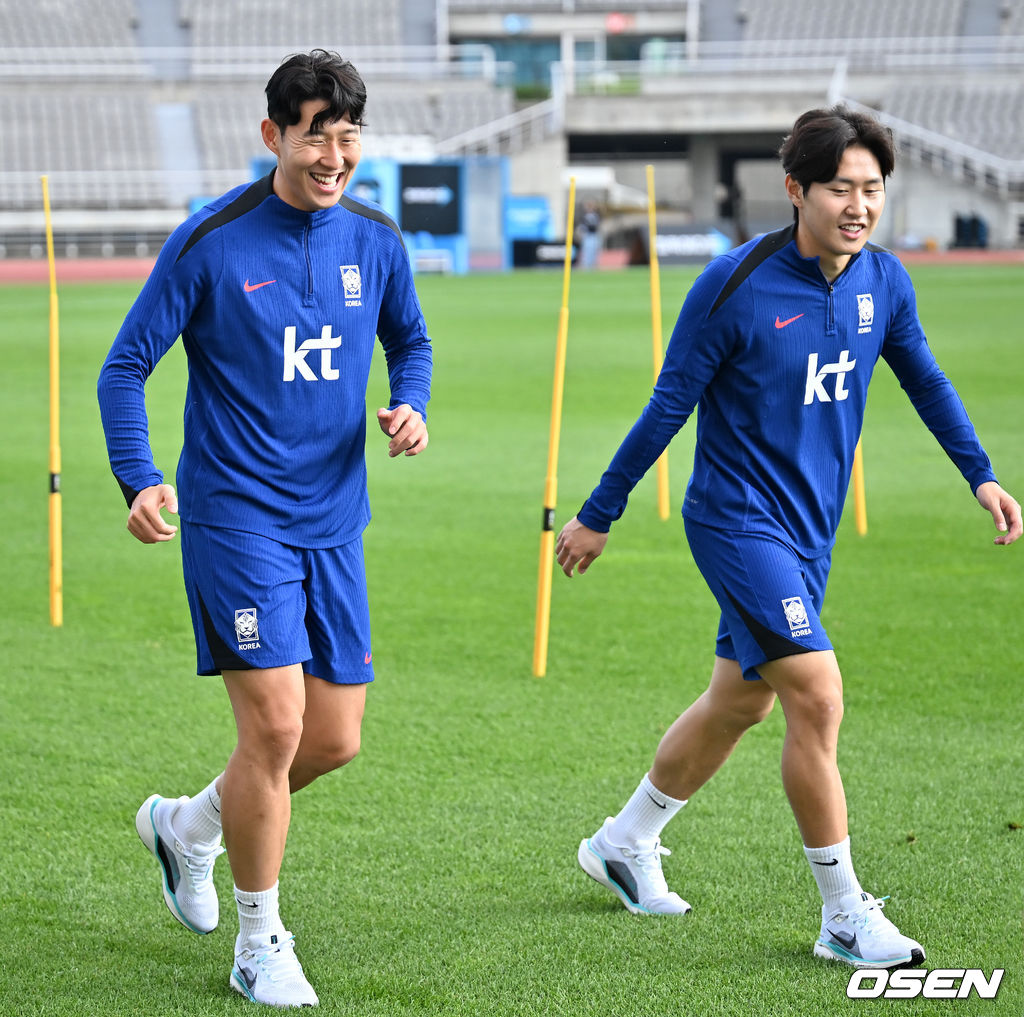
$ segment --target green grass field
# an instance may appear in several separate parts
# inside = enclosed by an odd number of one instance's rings
[[[660,1015],[1013,1014],[1024,1013],[1022,722],[1024,547],[993,548],[991,524],[882,364],[875,375],[864,437],[870,534],[857,537],[850,511],[840,530],[825,617],[845,674],[847,709],[840,748],[858,873],[867,889],[892,896],[887,914],[928,948],[928,967],[1006,969],[997,1000],[848,1001],[849,970],[811,958],[820,905],[779,780],[782,713],[776,709],[666,831],[668,880],[695,908],[684,920],[634,918],[576,868],[575,849],[636,788],[663,730],[706,684],[718,613],[685,549],[678,509],[692,451],[692,424],[670,446],[673,519],[658,520],[653,472],[639,486],[603,557],[585,578],[554,578],[547,677],[531,677],[538,550],[561,274],[422,278],[419,286],[437,357],[427,454],[389,461],[379,432],[371,429],[368,455],[374,520],[366,536],[377,680],[370,692],[361,756],[297,797],[282,883],[283,914],[327,1015]],[[62,285],[64,628],[50,628],[47,603],[47,289],[0,287],[2,553],[0,859],[0,1013],[7,1015],[213,1015],[241,1013],[247,1005],[227,987],[236,924],[227,863],[217,864],[223,925],[208,938],[188,934],[162,904],[157,868],[134,834],[133,813],[149,793],[194,794],[224,765],[234,731],[222,683],[197,677],[176,544],[142,547],[126,533],[124,504],[107,465],[95,399],[95,374],[138,285]],[[637,270],[573,277],[557,526],[583,503],[651,387],[648,277]],[[1024,282],[1019,266],[915,268],[922,317],[940,361],[962,393],[1004,485],[1021,497]],[[158,462],[173,476],[179,440],[185,362],[178,344],[149,383],[150,422]],[[662,271],[666,341],[692,272]],[[370,411],[388,398],[380,357],[371,380]]]

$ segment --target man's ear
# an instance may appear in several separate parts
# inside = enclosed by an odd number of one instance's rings
[[[280,155],[280,143],[281,139],[280,130],[276,124],[270,119],[266,118],[261,123],[261,133],[263,141],[267,148],[276,155]]]
[[[802,207],[804,194],[804,190],[801,184],[787,173],[785,180],[785,185],[788,197],[793,205],[798,209]]]

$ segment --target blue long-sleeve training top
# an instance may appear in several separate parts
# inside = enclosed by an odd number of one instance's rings
[[[695,462],[682,507],[683,515],[708,526],[778,537],[807,557],[816,557],[832,547],[845,500],[871,376],[879,356],[886,360],[923,420],[974,491],[995,476],[961,400],[933,356],[918,318],[914,289],[904,267],[892,253],[869,243],[830,284],[820,270],[818,258],[804,258],[798,251],[792,226],[753,240],[712,261],[697,279],[684,302],[650,401],[616,453],[606,473],[577,516],[584,525],[604,533],[625,509],[629,493],[698,406]]]
[[[117,335],[99,376],[98,395],[111,466],[129,504],[141,489],[164,481],[151,453],[144,395],[145,381],[180,334],[189,360],[183,446],[176,473],[180,514],[185,521],[258,533],[294,546],[325,547],[344,543],[361,533],[370,517],[365,465],[366,386],[376,337],[384,348],[393,407],[406,402],[425,417],[432,374],[431,348],[402,237],[396,225],[378,208],[345,195],[331,208],[308,213],[288,205],[273,194],[273,173],[258,182],[233,189],[189,218],[168,239],[150,276]]]

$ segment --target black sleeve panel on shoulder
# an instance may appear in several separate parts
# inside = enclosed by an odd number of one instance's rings
[[[400,229],[395,221],[381,210],[373,208],[353,199],[347,195],[343,194],[339,200],[339,205],[349,211],[385,225],[393,231],[405,248],[404,238]]]
[[[709,319],[714,314],[757,267],[792,240],[795,233],[795,227],[791,225],[784,228],[767,234],[753,247],[736,268],[718,295],[708,314]]]
[[[273,193],[273,171],[265,177],[255,182],[233,201],[218,212],[212,215],[201,223],[189,237],[181,249],[176,260],[180,261],[187,251],[209,233],[256,208]]]

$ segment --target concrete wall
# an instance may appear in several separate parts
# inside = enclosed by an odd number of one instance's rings
[[[902,246],[903,238],[912,237],[922,242],[934,242],[940,249],[952,245],[955,234],[955,216],[977,214],[987,221],[989,229],[989,246],[995,248],[1009,248],[1017,245],[1017,212],[1009,201],[939,175],[930,169],[897,162],[896,170],[889,183],[883,236],[881,226],[879,230],[879,242],[887,246]]]
[[[518,195],[542,195],[548,199],[553,221],[556,225],[556,233],[563,234],[567,213],[567,183],[563,179],[567,162],[565,137],[557,136],[509,157],[509,185],[511,193]]]
[[[741,189],[748,233],[756,233],[788,222],[791,214],[775,152],[794,119],[805,109],[827,103],[827,95],[815,92],[809,79],[796,91],[779,84],[741,107],[726,95],[570,96],[566,110],[566,132],[592,135],[682,133],[689,136],[689,149],[685,157],[656,160],[587,156],[587,164],[611,166],[617,182],[640,192],[646,189],[644,168],[647,161],[654,163],[659,205],[674,209],[700,222],[716,222],[722,191],[718,173],[722,154],[738,158],[736,177]],[[901,247],[908,241],[944,249],[954,243],[956,215],[979,215],[988,223],[990,248],[1018,247],[1018,220],[1024,211],[1018,204],[902,159],[898,159],[895,176],[889,180],[887,210],[874,238],[885,246]],[[567,140],[559,138],[513,158],[512,188],[515,193],[534,193],[548,196],[556,222],[565,222]]]

